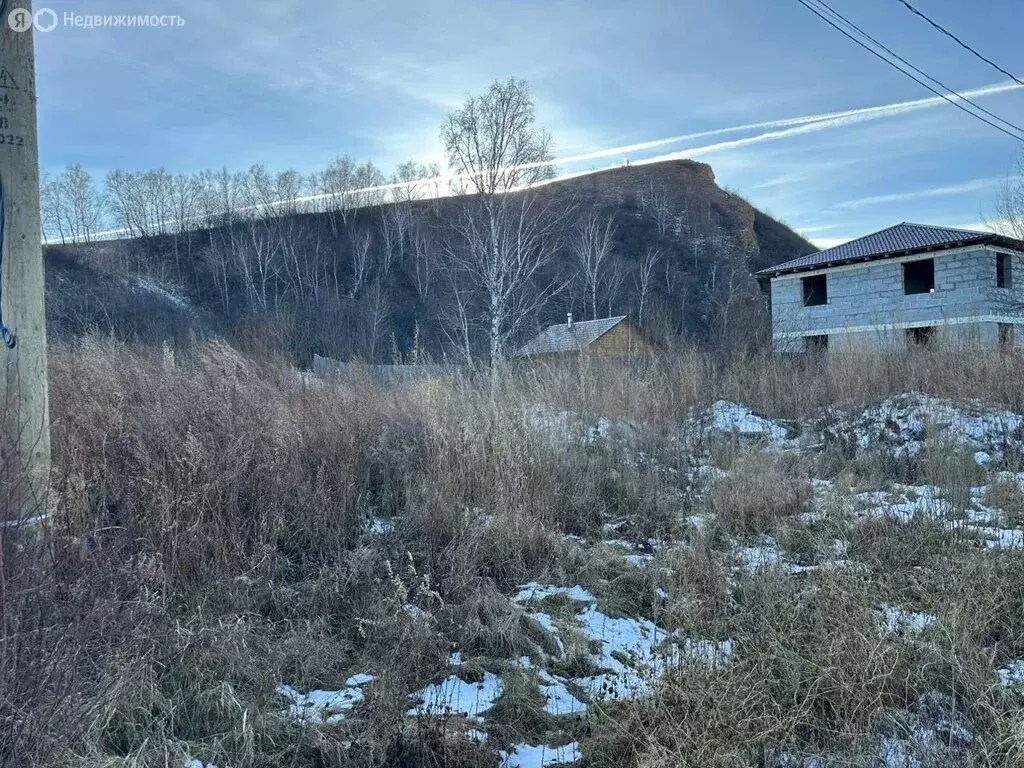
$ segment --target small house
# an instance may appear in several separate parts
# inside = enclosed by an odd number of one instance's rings
[[[612,317],[587,321],[574,321],[570,312],[564,324],[551,325],[516,351],[514,358],[553,360],[578,355],[605,358],[635,358],[653,354],[657,346],[645,333],[630,322],[627,316]]]
[[[780,352],[867,349],[894,350],[935,343],[972,343],[1024,348],[1024,242],[992,233],[907,223],[903,223],[844,244],[780,264],[757,273],[762,285],[770,289],[773,347]]]

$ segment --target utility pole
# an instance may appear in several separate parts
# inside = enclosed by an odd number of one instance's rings
[[[45,543],[49,508],[50,450],[43,260],[42,251],[34,53],[31,0],[0,0],[0,155],[0,259],[0,385],[2,389],[0,431],[0,559],[7,544],[15,540],[21,545]]]

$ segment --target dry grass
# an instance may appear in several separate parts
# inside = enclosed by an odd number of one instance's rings
[[[1003,512],[1001,523],[1008,527],[1017,527],[1024,526],[1024,492],[1019,483],[1005,480],[1001,480],[990,485],[984,496],[984,502],[987,506],[1002,510]]]
[[[526,579],[589,586],[610,614],[646,616],[692,637],[735,640],[735,664],[678,669],[652,700],[595,708],[574,730],[593,765],[776,765],[781,752],[843,754],[841,766],[876,752],[875,735],[936,690],[969,713],[978,740],[971,758],[985,765],[1007,764],[1021,754],[1021,704],[994,686],[992,664],[1024,655],[1023,572],[1012,554],[970,549],[935,523],[798,523],[810,500],[810,461],[734,447],[728,476],[701,490],[686,487],[691,457],[677,438],[690,410],[727,397],[779,418],[807,419],[834,405],[853,408],[911,389],[954,398],[977,397],[1024,410],[1021,358],[976,352],[818,361],[760,358],[723,362],[693,349],[624,368],[593,363],[511,371],[493,397],[485,381],[423,382],[387,392],[359,383],[304,379],[281,366],[253,361],[216,342],[179,357],[91,338],[52,352],[55,487],[59,508],[51,563],[41,569],[5,544],[3,635],[0,639],[0,763],[22,766],[182,766],[192,757],[231,767],[485,765],[509,740],[556,736],[527,673],[508,672],[509,658],[552,655],[551,638],[507,596]],[[493,743],[484,747],[461,736],[457,721],[408,721],[408,693],[450,674],[447,658],[455,648],[473,659],[466,668],[506,670],[506,693],[495,713]],[[338,728],[299,727],[285,716],[274,686],[283,682],[303,690],[338,687],[355,671],[378,676],[359,715]],[[833,538],[850,536],[850,553],[864,568],[821,572],[811,581],[768,570],[736,573],[721,543],[767,534],[808,563],[823,561]],[[931,449],[907,471],[942,488],[961,507],[978,471],[962,457]],[[943,619],[928,645],[878,632],[876,607],[883,601],[931,610]],[[639,569],[608,548],[584,546],[567,534],[593,542],[605,535],[646,547],[648,539],[690,541]],[[600,416],[615,418],[622,433],[612,442],[535,423],[538,405],[550,416],[566,412],[588,426]],[[885,482],[887,467],[857,467],[838,449],[815,466],[855,483]],[[990,502],[1020,515],[1019,489],[996,485]],[[585,647],[574,647],[559,669],[592,674]],[[684,520],[690,514],[714,515],[712,529],[697,535]],[[370,536],[370,521],[391,520],[393,532]]]
[[[731,472],[713,484],[710,491],[710,510],[715,513],[718,526],[727,533],[753,537],[772,533],[780,520],[801,515],[806,510],[811,497],[811,487],[803,463],[788,456],[769,453],[753,453],[741,457],[733,463]]]

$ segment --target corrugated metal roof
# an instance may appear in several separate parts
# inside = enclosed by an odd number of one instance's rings
[[[962,244],[977,244],[989,241],[1007,239],[991,233],[909,223],[905,222],[900,224],[817,253],[811,254],[762,270],[756,274],[773,276],[797,270],[819,268],[849,261],[856,261]]]
[[[524,345],[515,353],[514,357],[523,357],[549,354],[575,352],[581,351],[625,320],[627,316],[621,316],[587,321],[574,321],[571,326],[564,324],[550,326]]]

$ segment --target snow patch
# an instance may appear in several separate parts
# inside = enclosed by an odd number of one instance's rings
[[[921,696],[911,710],[896,715],[897,726],[895,735],[883,735],[879,741],[879,756],[881,768],[926,768],[930,766],[968,765],[969,761],[965,750],[974,740],[969,721],[949,696],[932,691]]]
[[[570,694],[565,684],[570,683],[580,687],[591,699],[608,700],[626,700],[647,697],[653,694],[654,684],[673,664],[694,663],[715,665],[727,663],[733,658],[733,642],[682,638],[659,627],[649,619],[608,616],[597,608],[595,598],[586,590],[578,586],[570,588],[532,583],[521,586],[516,598],[518,602],[555,595],[566,595],[577,601],[590,603],[587,607],[576,614],[577,630],[598,650],[591,654],[590,662],[601,671],[595,675],[578,678],[560,678],[541,671],[541,688],[548,700],[550,708],[579,712],[585,709],[584,704]],[[563,656],[565,647],[557,626],[548,614],[532,613],[533,617],[552,635]]]
[[[1000,682],[1004,687],[1017,687],[1024,686],[1024,660],[1015,660],[1004,666],[999,668],[998,671]]]
[[[946,500],[939,497],[940,490],[933,486],[921,485],[923,486],[896,486],[894,496],[884,492],[870,492],[857,495],[856,500],[862,504],[868,505],[858,513],[863,517],[876,518],[891,518],[901,522],[907,522],[918,516],[930,518],[942,518],[952,513],[952,505]]]
[[[158,296],[165,301],[184,311],[191,312],[191,306],[185,298],[153,280],[147,277],[137,277],[135,280],[137,289]]]
[[[681,645],[676,642],[675,636],[658,627],[651,620],[640,618],[612,618],[592,606],[576,616],[587,638],[600,644],[600,652],[592,656],[592,663],[606,671],[597,675],[573,680],[593,698],[609,700],[625,700],[648,697],[653,694],[653,682],[663,675],[670,665],[686,662],[703,663],[714,665],[728,663],[733,655],[732,642],[728,640],[721,642],[684,638]]]
[[[771,537],[765,537],[760,545],[741,547],[736,551],[743,568],[751,572],[766,568],[775,568],[780,569],[791,575],[801,574],[829,568],[843,567],[849,565],[845,559],[846,551],[846,542],[834,539],[832,547],[835,560],[826,562],[819,565],[801,565],[787,560],[781,552],[775,539]]]
[[[393,520],[384,518],[372,518],[367,521],[366,532],[373,536],[381,536],[393,533],[395,529],[395,525]]]
[[[637,429],[634,425],[627,422],[616,421],[603,417],[598,418],[596,422],[589,422],[578,413],[567,411],[559,411],[540,405],[536,405],[522,410],[523,421],[528,428],[548,438],[552,443],[563,444],[589,444],[601,441],[620,441],[629,442],[636,438]]]
[[[935,622],[936,617],[930,613],[909,611],[898,606],[883,605],[881,608],[883,623],[888,632],[895,633],[902,631],[917,634],[921,633]]]
[[[1024,531],[1017,529],[1007,529],[979,526],[970,526],[966,528],[979,536],[983,546],[993,549],[1024,549]]]
[[[440,683],[432,684],[413,694],[412,698],[420,699],[422,703],[408,710],[408,715],[416,717],[455,715],[481,720],[480,714],[491,708],[502,693],[503,688],[500,678],[490,672],[485,672],[483,681],[476,683],[468,683],[453,675]]]
[[[545,711],[554,716],[566,715],[583,714],[587,711],[587,706],[576,698],[566,687],[566,680],[542,670],[539,674],[540,682],[539,688],[546,701]]]
[[[519,585],[517,595],[513,598],[515,602],[525,602],[531,600],[541,600],[558,595],[564,595],[572,600],[582,602],[594,602],[595,598],[590,592],[578,585],[569,588],[550,585],[541,585],[535,582]]]
[[[970,401],[960,408],[948,401],[916,393],[908,393],[887,399],[878,405],[867,408],[852,423],[844,422],[839,429],[839,433],[851,435],[862,450],[880,448],[898,456],[914,456],[922,451],[926,437],[932,437],[939,443],[961,447],[971,451],[979,465],[1003,458],[1003,449],[1008,443],[1016,441],[1016,434],[1024,424],[1024,416],[1007,410],[991,410],[979,401]]]
[[[547,766],[572,764],[581,760],[582,756],[578,743],[574,742],[563,746],[553,747],[542,745],[537,746],[525,744],[514,745],[509,751],[499,751],[500,764],[501,768],[543,768]]]
[[[711,407],[709,416],[711,430],[728,435],[736,435],[746,438],[763,438],[775,443],[788,442],[789,432],[787,427],[778,422],[756,414],[747,407],[732,401],[718,400]]]
[[[277,693],[291,702],[286,712],[290,717],[298,722],[308,724],[337,724],[344,720],[345,713],[364,699],[362,687],[375,680],[373,676],[363,673],[351,676],[345,683],[346,687],[340,690],[314,690],[304,694],[287,685],[279,685],[276,689]]]

